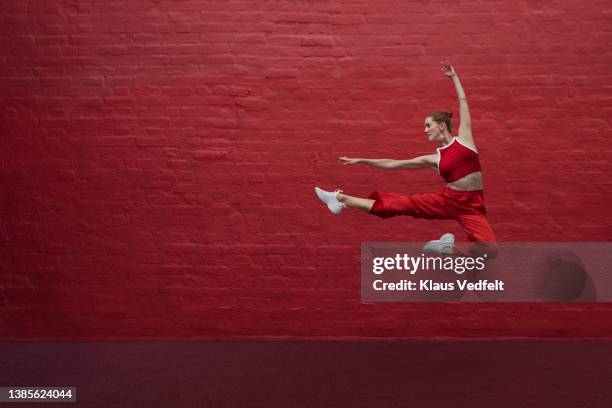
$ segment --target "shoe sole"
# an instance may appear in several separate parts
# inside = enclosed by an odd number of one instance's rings
[[[341,211],[342,211],[343,207],[334,205],[334,204],[329,203],[331,204],[327,204],[327,206],[330,211],[333,214],[337,216],[340,215]],[[334,209],[335,207],[337,209]],[[333,206],[334,208],[332,208]]]

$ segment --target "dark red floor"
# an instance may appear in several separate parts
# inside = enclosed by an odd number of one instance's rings
[[[1,386],[77,386],[77,404],[52,404],[52,406],[113,407],[361,407],[609,407],[612,400],[612,342],[372,342],[368,343],[262,342],[167,342],[67,343],[1,342],[0,379]],[[41,405],[21,403],[0,405],[24,407]]]

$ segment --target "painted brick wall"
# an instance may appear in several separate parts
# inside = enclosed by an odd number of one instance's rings
[[[490,220],[500,241],[610,241],[612,237],[611,175],[612,58],[609,1],[540,1],[151,1],[10,1],[0,1],[2,161],[0,191],[0,327],[4,338],[208,338],[507,337],[609,337],[612,333],[612,305],[599,304],[360,304],[359,253],[361,241],[426,241],[447,231],[461,232],[454,223],[398,218],[384,221],[353,210],[335,218],[318,203],[311,189],[317,185],[363,196],[375,189],[405,193],[433,191],[443,185],[436,175],[428,171],[398,172],[337,165],[339,155],[406,158],[432,151],[422,132],[423,119],[429,111],[452,107],[458,117],[452,83],[440,74],[438,60],[448,57],[460,75],[471,103],[475,137],[482,155]]]

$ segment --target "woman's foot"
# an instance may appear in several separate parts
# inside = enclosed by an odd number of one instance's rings
[[[342,190],[337,190],[333,192],[326,191],[319,188],[315,186],[315,192],[317,196],[322,202],[326,204],[329,210],[335,215],[340,215],[342,209],[346,207],[346,205],[338,200],[338,195]]]
[[[452,254],[452,249],[454,245],[455,239],[454,235],[450,233],[446,233],[438,240],[434,240],[430,241],[424,246],[423,250],[425,251],[434,252],[443,255],[448,254]]]

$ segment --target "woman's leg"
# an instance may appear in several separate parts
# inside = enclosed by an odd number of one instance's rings
[[[407,215],[419,218],[434,218],[447,219],[453,217],[441,205],[441,199],[437,193],[429,194],[422,194],[410,196],[403,196],[398,194],[388,193],[376,193],[370,196],[372,198],[361,198],[339,193],[337,199],[348,207],[359,209],[369,213],[378,199],[381,205],[385,205],[387,212],[386,216],[399,215]]]
[[[388,218],[400,215],[405,215],[417,218],[442,219],[448,219],[455,218],[455,215],[445,203],[445,198],[439,193],[420,194],[408,196],[392,193],[384,193],[374,192],[367,198],[354,197],[343,193],[337,190],[333,192],[325,191],[316,186],[315,191],[320,200],[326,204],[332,213],[339,215],[343,207],[350,207],[358,209],[383,218]]]
[[[489,258],[494,258],[497,254],[496,237],[489,223],[484,215],[464,214],[458,216],[457,220],[466,233],[468,242],[464,243],[456,244],[453,253],[466,256],[482,256],[486,254]]]
[[[347,195],[348,194],[339,193],[337,197],[338,201],[342,202],[348,207],[355,208],[369,213],[371,209],[375,202],[375,200],[368,199],[355,197]]]
[[[374,215],[384,218],[388,218],[400,215],[411,216],[415,218],[438,219],[451,219],[455,218],[455,214],[447,204],[444,197],[439,193],[433,193],[410,195],[403,195],[392,193],[373,192],[369,197],[374,203],[369,212]]]

